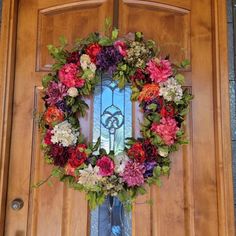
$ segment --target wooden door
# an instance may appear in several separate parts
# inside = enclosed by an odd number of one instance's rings
[[[227,83],[222,80],[227,76],[226,49],[225,38],[220,33],[225,34],[224,17],[224,1],[198,0],[154,0],[150,1],[126,0],[115,1],[109,0],[88,0],[84,1],[64,0],[20,0],[18,4],[18,10],[16,44],[16,54],[13,107],[9,168],[4,235],[9,236],[17,235],[48,236],[60,236],[89,235],[89,212],[84,194],[69,190],[61,183],[54,183],[54,187],[44,186],[40,189],[32,190],[31,185],[48,175],[50,168],[44,164],[39,147],[40,139],[34,114],[42,109],[40,80],[50,69],[51,60],[46,49],[47,44],[56,44],[59,36],[64,35],[72,42],[78,37],[83,37],[93,31],[101,30],[105,17],[112,17],[115,8],[114,22],[118,22],[119,28],[122,34],[132,31],[142,31],[147,38],[154,39],[160,46],[164,54],[170,54],[173,61],[179,61],[186,58],[191,59],[191,68],[184,72],[187,78],[186,85],[193,93],[195,97],[191,107],[191,113],[186,122],[191,143],[172,156],[172,171],[170,177],[163,180],[163,188],[152,187],[147,195],[138,199],[133,211],[132,219],[133,235],[138,236],[182,236],[186,235],[209,236],[224,235],[233,236],[232,187],[229,140],[227,92]],[[92,114],[91,110],[83,121],[83,129],[87,136],[91,138],[92,132],[91,118]],[[24,207],[18,212],[12,210],[11,203],[14,198],[21,198],[24,202]],[[152,205],[139,204],[150,198],[154,201]],[[134,121],[133,126],[134,130],[138,130],[138,122]]]

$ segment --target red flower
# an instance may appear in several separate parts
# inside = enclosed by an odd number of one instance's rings
[[[162,117],[173,117],[175,113],[175,110],[173,106],[169,104],[167,105],[162,107],[160,113]]]
[[[138,68],[135,72],[134,75],[131,76],[131,81],[134,83],[136,83],[136,81],[144,81],[145,79],[145,75],[142,69]]]
[[[51,135],[51,130],[47,130],[47,131],[44,137],[44,143],[47,145],[51,145],[52,144],[51,139],[52,133]]]
[[[107,156],[103,156],[102,158],[98,160],[96,164],[99,168],[99,174],[102,176],[111,176],[113,174],[115,166],[114,162]]]
[[[87,48],[86,51],[86,55],[87,53],[90,57],[92,62],[95,63],[96,63],[96,58],[98,54],[99,54],[101,50],[101,46],[99,44],[95,43],[94,44],[90,44]]]
[[[62,111],[60,110],[55,106],[52,106],[48,108],[44,114],[44,118],[45,122],[49,125],[54,125],[63,121],[64,120],[64,116]]]
[[[75,167],[73,167],[68,163],[65,167],[66,176],[67,175],[74,176],[75,178]]]
[[[142,144],[140,142],[136,142],[138,143],[133,144],[129,150],[128,151],[128,156],[132,157],[137,161],[141,163],[143,163],[146,159],[145,152],[144,152]]]
[[[76,148],[72,150],[71,149],[71,153],[70,158],[68,162],[71,166],[72,167],[76,168],[83,164],[87,158],[87,154],[85,152],[86,148],[87,148],[85,144],[78,144]]]

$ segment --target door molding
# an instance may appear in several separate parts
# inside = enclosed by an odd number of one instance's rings
[[[0,114],[0,236],[4,235],[4,223],[5,217],[8,174],[10,143],[11,129],[13,93],[14,76],[15,66],[15,54],[16,44],[17,20],[18,0],[10,0],[8,1],[3,1],[2,12],[2,23],[1,27],[0,48]]]
[[[222,0],[213,0],[212,4],[213,40],[213,70],[214,82],[213,87],[214,111],[215,141],[216,145],[215,149],[216,157],[216,167],[218,206],[219,212],[218,216],[219,228],[219,235],[235,235],[234,210],[233,180],[232,171],[231,133],[230,121],[229,92],[228,65],[228,56],[227,33],[227,18],[226,1]]]
[[[216,170],[218,191],[219,225],[219,229],[220,235],[224,235],[229,236],[234,235],[234,219],[233,190],[232,167],[231,146],[230,131],[230,120],[229,97],[229,90],[227,52],[227,27],[226,2],[223,0],[212,0],[212,18],[213,34],[214,40],[212,49],[214,54],[213,64],[214,82],[214,89],[213,94],[214,98],[214,119],[216,150]],[[10,145],[11,127],[14,84],[15,62],[16,37],[17,33],[17,20],[18,0],[3,1],[1,34],[0,45],[0,131],[0,236],[4,236],[4,224],[6,205],[6,199],[8,176],[8,171],[10,152]]]

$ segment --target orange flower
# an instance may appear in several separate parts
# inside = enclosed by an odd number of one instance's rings
[[[54,106],[50,106],[52,107],[49,107],[46,111],[44,115],[44,118],[45,122],[49,125],[54,125],[64,120],[64,117],[63,112],[56,107]]]
[[[159,95],[159,86],[156,84],[145,84],[138,98],[139,102],[146,101],[144,102],[148,102],[158,97]]]

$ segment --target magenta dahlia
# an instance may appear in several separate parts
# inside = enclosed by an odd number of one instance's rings
[[[124,171],[121,175],[122,179],[123,177],[124,182],[126,182],[129,187],[136,186],[142,186],[140,185],[144,184],[144,178],[145,168],[144,164],[143,164],[131,160],[126,163]]]
[[[52,106],[56,104],[58,102],[63,100],[63,99],[67,94],[67,87],[61,83],[56,83],[55,81],[51,81],[49,85],[46,92],[46,99],[45,99],[48,105]]]

